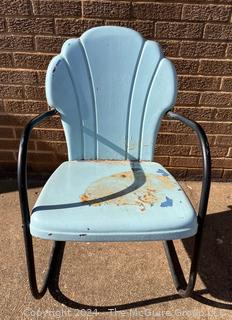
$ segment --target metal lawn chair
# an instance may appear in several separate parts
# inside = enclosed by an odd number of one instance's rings
[[[51,263],[43,287],[39,291],[36,280],[32,236],[54,241],[53,261],[59,253],[62,244],[66,241],[77,241],[94,242],[163,240],[174,283],[179,294],[184,297],[189,296],[194,288],[204,219],[206,214],[210,185],[210,153],[206,136],[199,124],[171,111],[175,101],[177,90],[177,83],[175,69],[171,62],[164,57],[157,43],[149,40],[145,41],[140,34],[128,28],[109,26],[90,29],[79,38],[67,40],[64,44],[60,54],[53,58],[48,67],[46,78],[46,95],[50,110],[32,119],[26,126],[20,142],[18,165],[18,181],[30,288],[34,297],[38,299],[44,295],[54,274]],[[152,162],[154,147],[161,120],[165,113],[171,118],[182,122],[194,130],[198,137],[201,148],[203,161],[203,179],[198,214],[176,180],[160,163]],[[29,138],[33,128],[47,118],[59,113],[66,138],[68,152],[68,161],[63,162],[51,176],[43,188],[31,213],[28,206],[27,185],[27,151]],[[182,239],[194,236],[194,245],[189,280],[185,280],[173,243],[173,239]]]

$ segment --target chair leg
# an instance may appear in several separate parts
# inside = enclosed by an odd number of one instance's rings
[[[164,241],[164,247],[165,251],[168,261],[170,269],[174,284],[179,295],[183,297],[189,297],[193,291],[195,285],[197,273],[197,269],[199,257],[200,249],[202,234],[202,225],[199,225],[197,234],[195,235],[194,242],[193,252],[190,270],[188,283],[186,282],[181,265],[180,264],[173,241],[172,240]]]
[[[29,227],[25,227],[24,230],[24,238],[27,266],[29,283],[31,291],[32,294],[35,299],[41,299],[44,295],[46,292],[51,278],[55,277],[54,273],[56,269],[55,267],[56,265],[56,261],[59,255],[60,251],[62,251],[64,246],[65,242],[61,241],[55,241],[52,250],[49,263],[48,270],[45,277],[42,285],[40,291],[37,284],[35,267],[35,263],[33,245],[32,237],[29,230]]]

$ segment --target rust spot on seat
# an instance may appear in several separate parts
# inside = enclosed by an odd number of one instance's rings
[[[126,205],[133,205],[138,206],[141,211],[145,211],[146,207],[150,207],[159,202],[164,198],[164,194],[162,193],[162,189],[170,189],[176,186],[174,182],[170,181],[168,177],[158,175],[154,173],[148,173],[144,176],[143,172],[137,169],[136,174],[131,171],[122,172],[105,177],[93,182],[80,197],[81,201],[93,206],[110,205],[115,205],[119,206]],[[145,178],[145,182],[141,180]],[[154,187],[155,183],[157,187]]]
[[[177,186],[175,182],[171,180],[169,176],[163,176],[157,175],[156,177],[157,181],[158,179],[160,183],[162,188],[165,189],[170,189],[168,190],[175,188]]]
[[[80,197],[80,199],[83,203],[85,201],[89,201],[90,199],[88,194],[86,193],[82,194]]]

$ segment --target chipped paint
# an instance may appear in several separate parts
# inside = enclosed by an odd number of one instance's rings
[[[159,169],[158,168],[157,173],[159,173],[163,176],[169,176],[169,174],[165,171],[163,169]]]
[[[172,207],[173,205],[173,200],[170,198],[166,196],[166,201],[162,202],[160,206],[161,207]]]
[[[54,67],[52,71],[53,75],[55,73],[56,69],[57,68],[61,61],[61,59],[59,59]]]

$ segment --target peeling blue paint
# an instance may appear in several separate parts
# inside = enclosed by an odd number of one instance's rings
[[[162,202],[160,206],[161,207],[172,207],[173,205],[173,200],[170,198],[166,196],[166,201]]]
[[[165,171],[161,169],[159,169],[158,168],[157,173],[159,173],[163,176],[168,176],[169,174]]]

